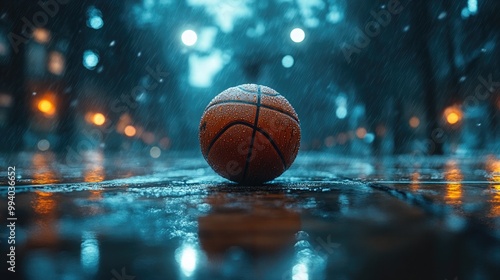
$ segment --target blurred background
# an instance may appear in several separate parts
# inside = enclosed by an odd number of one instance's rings
[[[500,81],[499,20],[500,2],[495,0],[391,1],[335,0],[143,0],[84,1],[67,0],[2,1],[0,5],[0,137],[2,151],[58,151],[74,158],[89,150],[145,152],[155,159],[168,150],[198,150],[198,123],[205,107],[212,98],[226,88],[245,83],[258,83],[272,87],[285,96],[295,108],[302,122],[302,151],[319,150],[345,154],[473,154],[479,151],[499,151]]]

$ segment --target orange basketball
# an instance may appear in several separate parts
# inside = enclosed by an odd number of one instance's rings
[[[200,122],[199,136],[202,154],[214,171],[223,177],[235,182],[245,184],[257,184],[269,181],[277,177],[290,167],[297,155],[300,143],[300,128],[298,116],[293,108],[287,100],[277,92],[269,87],[252,84],[245,84],[225,90],[214,98],[206,108]]]

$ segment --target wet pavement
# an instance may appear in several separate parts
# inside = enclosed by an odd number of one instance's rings
[[[9,158],[0,156],[3,186],[6,180],[7,163],[16,166],[15,233],[15,273],[8,272],[4,260],[0,279],[318,279],[500,279],[500,160],[497,154],[471,157],[417,157],[353,158],[324,153],[301,153],[290,170],[271,183],[260,186],[237,186],[217,176],[198,153],[165,153],[158,160],[138,154],[105,155],[95,152],[82,155],[79,162],[70,165],[62,164],[63,159],[51,153],[22,154]],[[0,220],[7,226],[7,188],[0,188]],[[9,253],[8,232],[3,229],[0,246],[2,259]]]

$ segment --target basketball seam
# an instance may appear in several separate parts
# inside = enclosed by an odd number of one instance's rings
[[[244,181],[246,178],[248,169],[253,151],[254,141],[255,143],[255,137],[257,130],[256,130],[258,123],[260,110],[261,100],[261,88],[259,84],[257,87],[257,95],[256,112],[254,122],[252,135],[248,152],[242,180]]]
[[[218,105],[225,104],[235,103],[253,105],[257,104],[249,101],[241,100],[225,100],[216,103],[210,104],[205,110],[205,112],[209,109]],[[279,109],[275,107],[261,104],[260,106],[263,108],[278,112],[283,114],[291,118],[298,123],[300,123],[299,122],[298,118],[287,112]]]
[[[207,159],[209,154],[211,150],[211,149],[215,143],[227,130],[235,125],[243,125],[249,127],[253,129],[254,128],[266,138],[271,144],[280,158],[282,162],[285,169],[287,169],[288,168],[285,160],[283,155],[281,151],[270,135],[263,129],[256,127],[252,126],[252,124],[248,122],[244,121],[236,121],[230,123],[223,128],[219,132],[213,139],[209,145],[205,156]]]
[[[238,89],[241,91],[248,93],[252,93],[254,94],[258,92],[253,92],[249,90],[245,89],[240,86],[236,87]],[[276,94],[264,93],[260,92],[259,94],[263,95],[272,96],[278,96],[281,94],[277,93]],[[259,84],[258,87],[261,87]],[[261,91],[259,88],[258,91]]]

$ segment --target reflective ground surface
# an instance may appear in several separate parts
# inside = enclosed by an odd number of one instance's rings
[[[198,154],[164,154],[160,159],[152,159],[139,155],[105,155],[96,152],[87,154],[74,167],[61,164],[58,156],[49,153],[21,154],[11,158],[2,157],[2,186],[6,181],[7,163],[16,165],[17,179],[16,198],[16,273],[8,272],[4,260],[0,279],[318,279],[500,279],[500,159],[491,154],[472,158],[436,158],[414,157],[388,158],[344,158],[325,153],[301,154],[292,168],[281,177],[267,185],[251,187],[236,186],[218,177]],[[7,224],[7,188],[2,187],[0,196],[2,231],[0,247],[3,261],[9,251]]]

